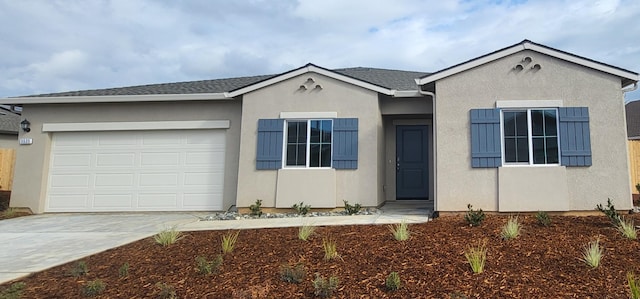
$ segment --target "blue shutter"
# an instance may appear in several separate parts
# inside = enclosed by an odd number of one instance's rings
[[[333,120],[333,168],[338,169],[357,169],[358,155],[358,118],[339,118]]]
[[[269,169],[280,169],[282,165],[283,136],[284,119],[259,119],[258,124],[257,153],[256,164],[256,169],[260,170]]]
[[[471,109],[470,113],[471,117],[471,160],[473,168],[493,168],[501,166],[500,109]]]
[[[589,116],[588,107],[560,107],[558,112],[560,147],[561,165],[566,166],[592,166],[592,161],[590,141]]]

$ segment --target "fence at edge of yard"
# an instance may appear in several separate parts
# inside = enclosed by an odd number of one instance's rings
[[[0,191],[11,191],[12,187],[14,170],[16,151],[13,149],[0,148]]]

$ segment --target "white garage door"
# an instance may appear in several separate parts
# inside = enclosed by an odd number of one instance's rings
[[[114,211],[177,211],[222,210],[224,172],[225,138],[225,130],[167,130],[161,131],[60,132],[53,134],[46,206],[47,212],[91,212]]]

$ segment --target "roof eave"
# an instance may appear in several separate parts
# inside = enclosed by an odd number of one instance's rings
[[[96,103],[119,102],[128,102],[181,101],[217,100],[226,100],[234,98],[228,95],[230,94],[226,93],[206,93],[184,94],[162,94],[140,95],[118,95],[96,96],[69,96],[47,97],[27,97],[5,98],[0,98],[0,104],[47,104],[70,103]]]

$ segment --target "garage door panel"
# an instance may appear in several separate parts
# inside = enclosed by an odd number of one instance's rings
[[[133,198],[132,194],[98,194],[100,193],[94,195],[93,199],[93,208],[131,208],[132,206]]]
[[[96,154],[96,167],[119,167],[128,166],[133,167],[135,162],[136,155],[132,153],[106,153],[102,154]]]
[[[190,210],[221,210],[224,181],[225,135],[224,130],[170,130],[165,131],[73,132],[57,132],[53,134],[52,148],[47,195],[47,211],[167,211]]]

